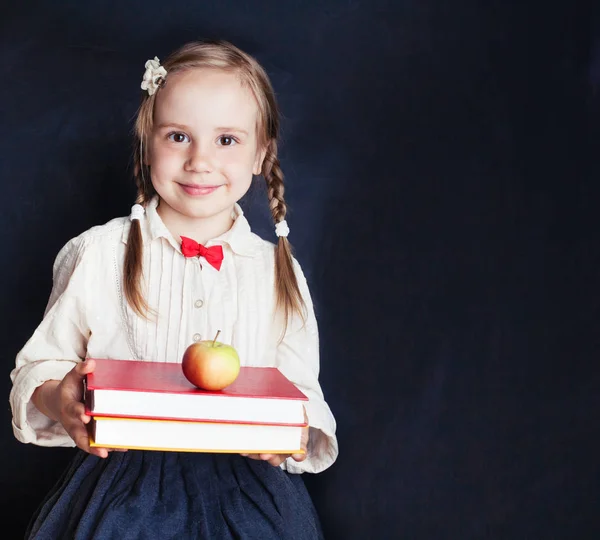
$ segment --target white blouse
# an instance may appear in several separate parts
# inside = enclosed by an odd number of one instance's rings
[[[234,345],[244,366],[275,366],[309,397],[306,409],[311,429],[307,459],[299,463],[289,458],[281,466],[292,473],[319,472],[330,466],[338,455],[335,420],[325,400],[319,382],[319,348],[317,324],[307,283],[299,264],[294,260],[298,283],[307,308],[305,324],[298,315],[291,319],[281,342],[282,321],[274,316],[274,245],[253,234],[241,208],[236,204],[233,227],[227,232],[205,245],[223,245],[224,259],[219,272],[202,258],[186,258],[157,213],[157,198],[146,207],[146,218],[141,220],[143,244],[143,290],[150,307],[157,314],[149,320],[139,317],[128,305],[123,292],[123,265],[130,224],[129,217],[117,218],[101,226],[94,227],[68,242],[59,253],[54,264],[52,292],[42,321],[16,358],[16,367],[10,372],[13,385],[10,395],[14,434],[19,441],[44,446],[75,446],[59,422],[54,422],[37,410],[31,400],[33,390],[49,379],[61,380],[84,357],[180,362],[185,349],[194,341],[213,338],[220,329],[219,340]]]

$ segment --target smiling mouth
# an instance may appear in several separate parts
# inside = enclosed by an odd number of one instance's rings
[[[197,185],[179,184],[183,190],[185,192],[190,195],[200,196],[207,195],[212,193],[216,190],[222,186],[220,185]]]

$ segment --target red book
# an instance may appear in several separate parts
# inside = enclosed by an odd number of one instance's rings
[[[277,425],[305,425],[303,404],[309,399],[275,367],[242,367],[237,378],[231,385],[220,391],[208,391],[197,388],[184,377],[180,363],[153,362],[126,360],[95,359],[96,371],[87,375],[85,383],[85,401],[87,414],[97,417],[105,416],[173,420],[191,420],[209,422],[255,423]]]

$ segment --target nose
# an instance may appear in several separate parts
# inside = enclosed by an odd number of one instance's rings
[[[207,173],[212,172],[213,166],[211,153],[209,148],[204,146],[199,143],[192,143],[189,148],[189,152],[184,167],[187,172]]]

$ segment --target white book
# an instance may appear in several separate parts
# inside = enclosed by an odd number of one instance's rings
[[[178,421],[104,417],[92,418],[90,425],[90,445],[98,447],[177,451],[188,451],[222,453],[280,453],[284,454],[303,453],[301,449],[302,426],[296,426]]]

